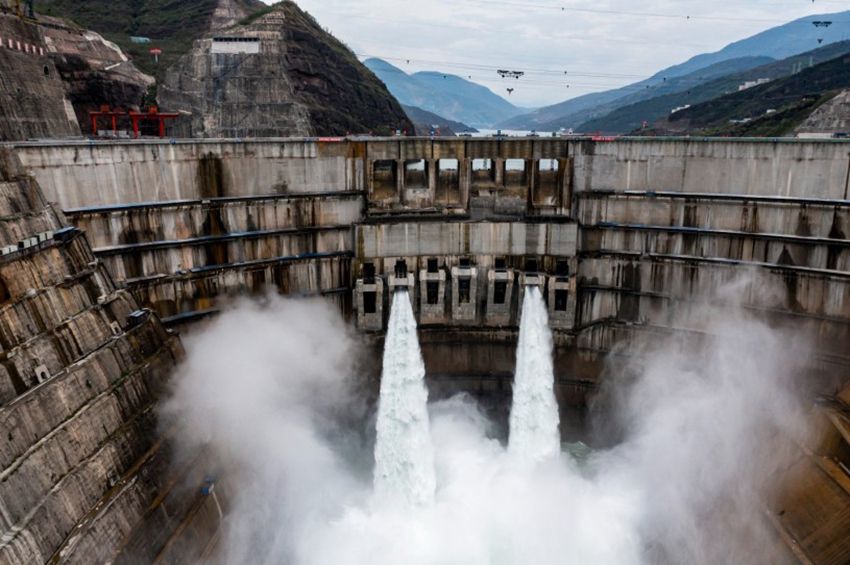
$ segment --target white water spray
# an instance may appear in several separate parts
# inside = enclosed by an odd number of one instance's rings
[[[424,380],[425,370],[416,332],[416,323],[407,290],[399,290],[394,293],[385,344],[377,421],[374,485],[377,496],[408,501],[415,504],[426,504],[433,501],[436,487],[434,456],[427,405],[428,395]]]
[[[526,461],[539,461],[556,456],[560,450],[559,419],[558,408],[554,393],[553,348],[552,335],[548,325],[548,315],[541,291],[537,286],[527,286],[525,292],[522,309],[510,419],[509,452]]]
[[[365,420],[365,401],[354,394],[361,384],[351,376],[352,353],[357,350],[340,318],[327,303],[271,297],[259,304],[242,303],[187,339],[187,357],[163,414],[163,423],[176,422],[181,455],[194,457],[202,445],[235,488],[222,533],[219,562],[230,564],[361,565],[521,565],[685,563],[780,563],[769,552],[776,534],[764,519],[764,506],[751,495],[767,491],[774,469],[790,467],[784,456],[797,450],[774,449],[777,433],[790,438],[804,414],[794,387],[809,348],[793,335],[708,304],[699,316],[707,335],[719,336],[700,343],[648,336],[638,362],[626,355],[607,377],[610,407],[602,413],[625,431],[622,443],[587,457],[580,467],[566,454],[539,465],[519,465],[517,453],[537,443],[522,437],[541,405],[549,407],[549,423],[533,427],[553,445],[556,427],[550,368],[531,372],[525,362],[551,363],[550,338],[539,291],[527,289],[509,450],[493,437],[492,425],[472,398],[464,395],[432,404],[430,414],[431,445],[424,408],[426,397],[408,294],[396,295],[387,347],[379,436],[379,471],[374,484],[371,472],[372,442],[360,437],[361,428],[350,423]],[[415,372],[416,416],[404,424],[389,416],[393,403],[412,410],[411,395],[394,377],[409,377]],[[549,401],[525,404],[522,386],[525,376],[537,375]],[[408,504],[410,484],[425,500],[435,490],[431,456],[439,483],[433,504]],[[401,495],[401,504],[375,494],[375,487]],[[539,355],[529,355],[528,347],[539,345]],[[405,358],[415,370],[400,371]],[[695,312],[688,308],[686,320],[694,320]],[[534,339],[528,324],[542,333]],[[416,436],[423,449],[408,440]]]

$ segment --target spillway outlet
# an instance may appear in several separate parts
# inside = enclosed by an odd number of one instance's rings
[[[537,272],[525,272],[520,274],[520,282],[522,286],[536,286],[542,289],[545,287],[547,278],[545,274]]]
[[[389,274],[389,286],[391,290],[402,289],[413,289],[415,286],[414,274],[408,271],[406,261],[400,260],[395,263],[393,272]]]

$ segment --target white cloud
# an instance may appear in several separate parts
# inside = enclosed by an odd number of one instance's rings
[[[360,55],[383,57],[408,72],[435,70],[469,77],[505,96],[507,85],[516,88],[509,99],[518,105],[535,106],[558,102],[578,95],[625,85],[699,53],[715,51],[729,43],[802,16],[850,8],[850,3],[836,0],[715,0],[711,2],[691,0],[362,0],[297,0],[298,4]],[[508,84],[495,73],[496,68],[554,70],[550,73],[529,72],[519,84]]]

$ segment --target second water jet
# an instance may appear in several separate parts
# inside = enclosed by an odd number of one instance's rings
[[[427,404],[428,394],[424,381],[425,369],[418,341],[416,322],[407,289],[394,292],[384,351],[377,422],[374,484],[377,495],[419,504],[433,502],[436,485],[433,450]]]
[[[548,323],[548,313],[540,288],[535,285],[527,285],[523,299],[510,420],[509,452],[525,461],[540,461],[556,456],[560,450],[559,413],[554,391],[553,348],[552,335]]]

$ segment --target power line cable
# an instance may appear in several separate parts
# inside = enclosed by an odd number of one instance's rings
[[[479,4],[490,5],[494,4],[520,7],[526,9],[541,9],[575,13],[582,13],[603,15],[673,19],[687,21],[694,20],[763,23],[778,23],[782,24],[797,23],[811,25],[811,21],[794,21],[790,22],[786,20],[762,18],[748,18],[728,16],[676,14],[653,12],[644,12],[594,8],[579,8],[562,5],[552,5],[520,2],[505,0],[453,0]],[[849,23],[847,21],[832,23]]]
[[[388,56],[358,54],[357,56],[378,58],[384,60],[389,60],[410,63],[428,64],[461,69],[495,71],[509,67],[514,68],[510,65],[503,65],[499,66],[460,62],[442,61],[437,60]],[[644,79],[651,77],[644,75],[614,73],[588,73],[580,71],[572,71],[560,69],[543,69],[535,68],[521,67],[515,70],[520,70],[527,73],[592,77],[597,78],[621,78]]]
[[[346,18],[361,19],[378,22],[409,26],[417,26],[458,30],[476,33],[495,33],[499,34],[512,33],[512,29],[492,26],[478,27],[407,20],[402,20],[355,14],[342,14]],[[661,46],[690,47],[704,49],[713,47],[705,44],[695,44],[678,42],[672,43],[661,42],[656,39],[651,40],[625,39],[613,37],[607,37],[603,40],[598,37],[586,36],[571,34],[561,34],[556,36],[539,34],[537,39],[563,39],[575,41],[615,43]]]
[[[723,74],[711,75],[699,75],[688,78],[688,75],[667,77],[654,75],[635,75],[612,73],[590,73],[578,71],[547,69],[538,69],[522,67],[510,69],[524,72],[527,76],[517,79],[503,79],[493,75],[483,76],[477,72],[490,71],[494,73],[506,67],[479,64],[433,60],[358,53],[360,58],[375,58],[387,61],[433,65],[439,67],[474,71],[476,74],[455,75],[435,70],[416,71],[420,73],[427,73],[449,77],[506,85],[523,84],[573,86],[587,86],[613,88],[617,86],[609,84],[595,84],[577,83],[571,80],[573,77],[607,79],[635,79],[643,81],[655,80],[649,84],[628,85],[620,88],[630,88],[641,90],[670,84],[681,85],[696,85],[727,76]],[[411,76],[411,74],[397,68],[388,68],[381,71]],[[547,80],[543,78],[527,78],[535,75],[543,75],[543,77],[562,76],[564,81]]]

